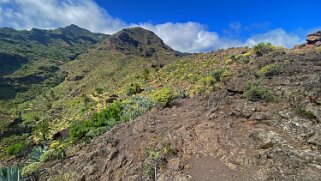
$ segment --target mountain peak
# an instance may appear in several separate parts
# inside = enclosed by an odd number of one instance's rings
[[[171,54],[175,54],[174,50],[165,44],[156,34],[151,31],[144,29],[140,27],[134,27],[130,28],[127,28],[120,31],[111,36],[105,43],[106,44],[108,49],[117,50],[123,52],[127,54],[137,54],[146,57],[151,57],[159,53]]]

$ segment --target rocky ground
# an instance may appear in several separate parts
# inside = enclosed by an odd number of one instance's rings
[[[257,66],[274,63],[282,67],[282,73],[263,80],[259,79],[250,71],[253,66],[237,68],[233,71],[240,72],[230,80],[218,91],[214,92],[209,96],[201,96],[175,101],[170,108],[157,108],[133,121],[118,126],[101,136],[93,140],[90,144],[74,155],[61,162],[60,161],[49,163],[38,174],[40,180],[70,178],[83,181],[112,180],[138,180],[179,181],[248,180],[321,180],[321,57],[317,52],[303,51],[297,52],[293,50],[282,55],[275,56],[271,55],[261,57],[257,62]],[[276,100],[270,103],[250,101],[243,96],[245,84],[249,81],[258,82],[273,91]]]

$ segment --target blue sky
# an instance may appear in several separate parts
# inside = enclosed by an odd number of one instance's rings
[[[230,26],[231,23],[240,23],[244,26],[252,26],[251,30],[241,32],[241,36],[252,35],[276,28],[282,28],[287,31],[295,31],[301,28],[306,29],[310,29],[319,26],[321,22],[320,15],[320,11],[316,8],[321,6],[321,0],[244,0],[175,0],[177,1],[169,0],[97,0],[98,4],[106,9],[110,14],[127,22],[135,23],[146,22],[150,22],[154,24],[159,24],[167,22],[185,22],[192,21],[207,25],[209,30],[221,33]]]
[[[164,40],[164,42],[173,47],[174,49],[186,52],[204,52],[216,49],[240,46],[251,46],[261,42],[270,42],[276,45],[288,47],[304,42],[306,34],[321,29],[321,22],[318,7],[321,7],[321,1],[313,0],[300,1],[298,0],[280,0],[276,1],[272,0],[267,1],[241,0],[237,1],[227,0],[222,1],[212,0],[185,1],[179,0],[174,1],[166,0],[0,0],[0,26],[12,27],[18,29],[31,29],[32,27],[49,29],[66,26],[70,24],[76,24],[92,31],[112,34],[124,28],[135,26],[139,26],[153,31]]]

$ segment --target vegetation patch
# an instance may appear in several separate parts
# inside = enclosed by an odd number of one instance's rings
[[[267,102],[271,102],[275,100],[275,99],[270,91],[270,90],[267,89],[263,87],[251,84],[252,85],[247,86],[246,91],[245,90],[244,95],[248,100],[256,102],[260,101]]]
[[[260,43],[256,45],[253,48],[254,53],[258,56],[262,56],[271,52],[274,50],[274,46],[270,43]]]
[[[297,109],[297,113],[301,116],[310,120],[312,120],[316,119],[316,117],[314,113],[310,111],[308,111],[302,108],[298,108],[300,109]]]
[[[261,77],[270,78],[277,75],[281,73],[281,69],[278,65],[274,64],[270,64],[268,65],[267,65],[263,67],[259,70],[258,69],[257,74]]]
[[[23,151],[26,146],[26,145],[25,141],[21,141],[19,142],[14,144],[8,147],[7,148],[6,150],[8,155],[13,156],[19,156]]]
[[[10,166],[6,168],[0,168],[0,180],[3,181],[18,181],[22,180],[21,177],[21,169],[17,166]]]
[[[175,154],[175,151],[170,143],[162,143],[158,145],[147,149],[146,154],[147,159],[146,157],[145,163],[143,169],[145,176],[151,179],[155,179],[155,177],[157,174],[157,170],[160,168],[166,168],[168,160]]]

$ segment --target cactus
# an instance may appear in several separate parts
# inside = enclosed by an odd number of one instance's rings
[[[16,166],[8,166],[10,167],[6,167],[8,168],[1,171],[0,172],[0,180],[3,181],[21,181],[21,176],[20,178],[21,171],[20,173],[20,168],[19,168]]]

